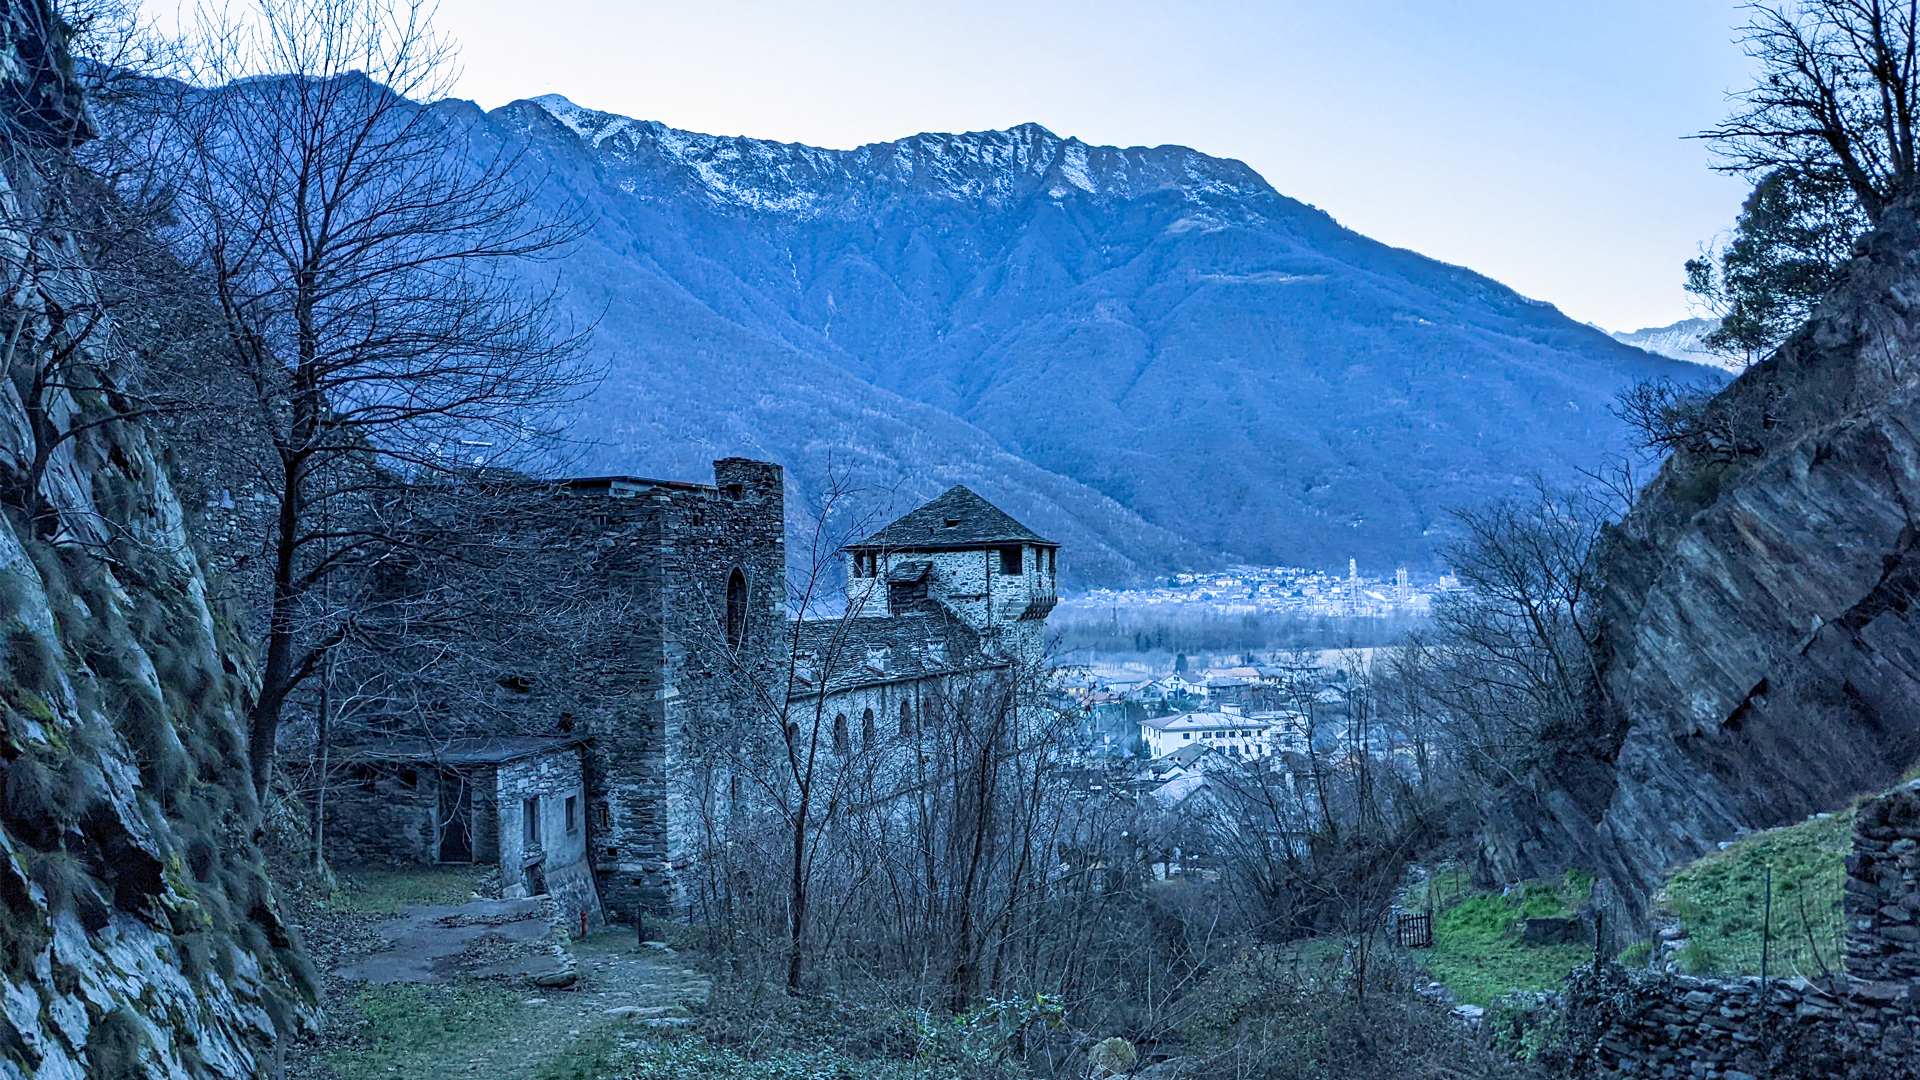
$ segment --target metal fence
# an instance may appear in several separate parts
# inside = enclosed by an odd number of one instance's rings
[[[1403,948],[1431,948],[1433,944],[1433,917],[1430,912],[1416,913],[1402,913],[1397,914],[1394,927],[1396,944]]]
[[[1678,912],[1694,933],[1675,957],[1683,970],[1696,974],[1818,978],[1843,972],[1846,925],[1837,883],[1823,883],[1775,892],[1770,869],[1746,912],[1719,912],[1712,918],[1689,918],[1690,911]]]

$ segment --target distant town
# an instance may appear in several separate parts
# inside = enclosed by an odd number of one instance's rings
[[[1121,590],[1099,589],[1060,600],[1060,614],[1086,617],[1112,613],[1138,614],[1151,611],[1225,616],[1266,614],[1305,617],[1389,618],[1427,615],[1437,597],[1463,588],[1452,574],[1415,573],[1400,567],[1389,577],[1363,576],[1351,559],[1345,573],[1286,566],[1235,566],[1219,572],[1176,574],[1157,587]]]

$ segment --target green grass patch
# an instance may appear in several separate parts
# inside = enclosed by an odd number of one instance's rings
[[[1748,836],[1673,873],[1665,889],[1665,902],[1689,929],[1689,946],[1680,957],[1683,967],[1697,974],[1758,974],[1766,906],[1766,872],[1772,867],[1772,908],[1769,965],[1771,974],[1817,976],[1826,968],[1838,969],[1844,924],[1841,906],[1845,876],[1844,858],[1852,849],[1854,813],[1853,809]]]
[[[540,1065],[533,1074],[533,1080],[600,1080],[617,1076],[630,1055],[611,1030],[602,1030],[570,1043],[554,1058]]]
[[[469,902],[479,880],[491,867],[475,866],[437,866],[400,869],[363,869],[337,872],[338,887],[328,905],[335,910],[374,914],[390,914],[409,906],[459,904]]]
[[[1512,990],[1546,990],[1558,988],[1572,969],[1592,959],[1592,948],[1584,944],[1530,945],[1522,941],[1519,926],[1527,918],[1570,918],[1591,892],[1592,876],[1570,872],[1560,883],[1530,883],[1503,894],[1477,893],[1435,912],[1434,947],[1419,957],[1432,974],[1464,1002],[1485,1006]]]
[[[919,1063],[892,1061],[863,1061],[826,1049],[783,1048],[763,1056],[748,1056],[732,1049],[716,1046],[697,1036],[681,1038],[646,1039],[627,1050],[628,1058],[621,1071],[603,1075],[621,1080],[823,1080],[906,1080],[930,1075]]]
[[[524,995],[490,984],[456,986],[391,985],[364,990],[352,999],[353,1011],[366,1027],[356,1033],[358,1046],[332,1054],[331,1063],[341,1080],[362,1080],[461,1075],[476,1045],[489,1043],[511,1027],[523,1008],[519,1002]]]

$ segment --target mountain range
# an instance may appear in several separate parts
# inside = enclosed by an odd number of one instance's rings
[[[712,458],[745,453],[786,466],[798,513],[841,477],[899,511],[962,481],[1064,546],[1069,584],[1120,584],[1178,569],[1230,562],[1433,566],[1450,535],[1450,511],[1510,492],[1534,474],[1567,483],[1626,445],[1610,399],[1633,380],[1670,374],[1693,382],[1702,369],[1630,347],[1479,274],[1368,239],[1276,190],[1246,165],[1181,147],[1096,147],[1028,123],[1003,131],[924,135],[845,150],[700,134],[584,108],[554,95],[482,112],[467,102],[438,104],[469,124],[477,145],[520,144],[545,172],[545,197],[585,210],[591,226],[577,248],[552,267],[576,316],[597,322],[594,348],[607,377],[577,412],[578,470],[698,478]]]

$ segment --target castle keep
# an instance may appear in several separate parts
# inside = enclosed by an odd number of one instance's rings
[[[1057,601],[1057,547],[966,488],[959,485],[847,549],[847,617],[810,620],[799,628],[800,677],[788,691],[795,704],[814,704],[832,717],[833,743],[841,755],[885,737],[911,736],[935,699],[978,677],[1037,665],[1043,654],[1044,621]]]

